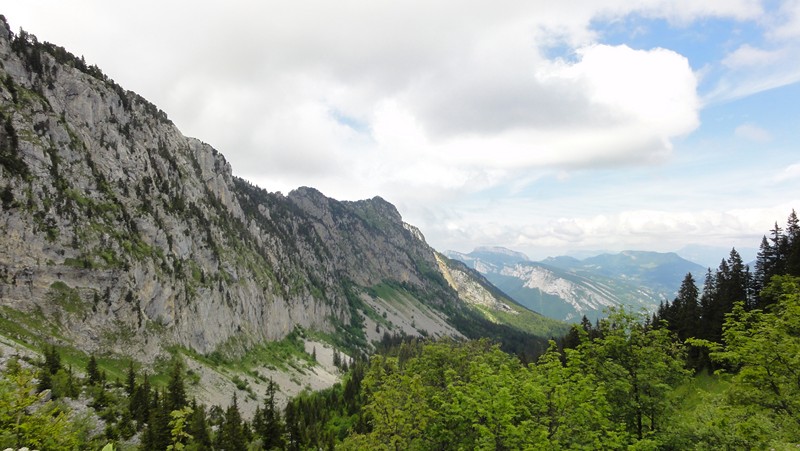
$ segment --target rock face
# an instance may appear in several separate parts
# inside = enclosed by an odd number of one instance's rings
[[[200,140],[184,137],[163,112],[136,94],[126,90],[63,49],[24,33],[13,35],[4,20],[0,24],[0,164],[0,306],[22,311],[55,326],[55,338],[66,340],[87,351],[113,351],[146,357],[173,343],[202,353],[283,338],[297,325],[329,333],[359,323],[361,289],[389,281],[423,294],[430,304],[459,309],[458,296],[441,278],[434,253],[417,229],[404,223],[397,210],[381,198],[352,202],[337,202],[308,187],[287,194],[269,193],[232,175],[231,167],[221,154]]]
[[[519,314],[509,304],[493,293],[485,286],[489,284],[487,280],[482,284],[480,280],[470,273],[465,265],[460,267],[451,261],[444,260],[446,257],[437,255],[437,262],[450,286],[458,292],[460,298],[473,305],[480,306],[490,310],[507,312],[511,314]]]

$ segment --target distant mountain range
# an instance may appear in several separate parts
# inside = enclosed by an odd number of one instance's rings
[[[690,272],[699,280],[707,268],[682,258],[677,253],[663,253],[640,251],[626,251],[618,253],[607,253],[583,259],[564,256],[548,258],[542,261],[531,261],[525,254],[500,247],[481,247],[467,254],[451,251],[445,253],[448,257],[462,262],[480,272],[491,282],[521,304],[548,317],[570,321],[578,321],[584,315],[592,319],[604,316],[603,311],[612,306],[625,306],[635,309],[655,310],[662,301],[673,299],[685,275]]]

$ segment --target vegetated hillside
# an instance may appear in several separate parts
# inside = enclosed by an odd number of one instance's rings
[[[359,352],[369,349],[368,341],[389,334],[472,336],[485,333],[501,337],[504,332],[461,299],[443,277],[435,253],[416,228],[405,223],[393,205],[378,197],[351,203],[333,200],[308,187],[285,194],[268,192],[232,175],[232,168],[218,151],[199,140],[183,136],[164,112],[63,49],[23,32],[15,36],[4,21],[0,25],[0,231],[0,331],[19,342],[41,343],[43,338],[86,351],[153,359],[170,346],[192,353],[238,355],[263,342],[281,339],[299,327],[343,349]]]
[[[541,262],[532,262],[523,254],[500,248],[480,248],[468,254],[449,252],[450,257],[464,262],[482,273],[488,280],[524,306],[549,317],[570,321],[578,321],[584,315],[591,319],[602,317],[604,309],[612,306],[623,305],[638,310],[654,311],[661,302],[674,297],[683,277],[690,271],[698,275],[703,274],[703,268],[672,253],[665,254],[653,252],[627,251],[617,254],[605,254],[581,260],[570,257],[559,257],[549,258]]]

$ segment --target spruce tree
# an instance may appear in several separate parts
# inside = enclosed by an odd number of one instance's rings
[[[168,412],[181,409],[187,405],[186,393],[183,378],[183,367],[180,360],[176,359],[171,370],[170,377],[167,388],[167,395],[166,404]]]
[[[263,409],[260,409],[261,415],[261,423],[257,428],[254,419],[254,428],[256,428],[256,432],[261,438],[265,449],[282,449],[285,445],[283,436],[284,428],[279,411],[276,404],[275,395],[277,391],[277,384],[270,378],[264,402]]]
[[[132,359],[129,364],[126,376],[126,382],[125,389],[130,399],[134,395],[137,386],[136,383],[136,375]]]
[[[60,356],[54,345],[50,345],[44,349],[44,361],[38,375],[39,380],[36,388],[38,392],[44,391],[52,388],[52,378],[61,368]]]
[[[238,405],[236,393],[234,393],[233,399],[231,404],[225,412],[224,419],[219,434],[218,448],[228,451],[242,451],[246,450],[246,445],[244,439],[242,420]]]
[[[89,361],[88,361],[86,370],[87,372],[88,384],[93,386],[100,382],[100,374],[98,368],[97,362],[94,355],[90,355]]]
[[[676,332],[681,341],[697,335],[698,322],[699,316],[699,292],[694,279],[691,273],[687,273],[682,282],[677,296],[673,303],[674,310],[673,317],[674,325],[670,325],[670,329]]]
[[[137,386],[129,404],[129,408],[133,417],[137,423],[137,429],[141,430],[144,425],[148,420],[150,415],[150,408],[151,390],[148,373],[145,373],[143,377],[143,381],[141,385]]]
[[[48,390],[52,388],[52,376],[46,368],[42,368],[38,374],[38,382],[36,387],[36,391],[41,392],[45,390]]]
[[[170,439],[169,422],[169,416],[164,407],[164,400],[155,389],[152,393],[152,398],[148,400],[149,408],[149,415],[147,419],[147,425],[142,434],[142,439],[140,445],[140,449],[144,451],[157,450],[165,450],[169,443]]]
[[[701,326],[698,331],[699,338],[713,340],[712,335],[711,327],[710,327],[712,319],[715,315],[717,291],[715,275],[709,267],[706,274],[700,301],[701,309]]]
[[[796,212],[793,209],[788,219],[786,232],[787,236],[787,248],[786,271],[786,275],[796,276],[800,276],[800,221],[797,216]]]
[[[189,444],[193,449],[202,450],[207,450],[212,449],[212,445],[207,422],[205,407],[194,400],[191,402],[192,412],[188,426],[187,431],[192,437],[192,438]]]
[[[770,245],[773,252],[774,264],[771,271],[768,275],[768,279],[775,275],[779,275],[784,274],[788,249],[788,239],[783,233],[783,231],[776,222],[773,229],[771,230]]]
[[[57,371],[62,368],[61,363],[60,355],[55,346],[56,345],[51,345],[45,349],[44,355],[45,359],[44,366],[47,371],[52,375],[56,374]]]
[[[302,439],[300,425],[300,417],[297,406],[295,406],[295,402],[289,401],[285,407],[284,414],[286,425],[286,449],[290,451],[299,451],[302,446]]]
[[[148,421],[148,431],[151,441],[147,449],[154,450],[164,450],[169,446],[171,437],[169,424],[170,418],[170,412],[167,407],[167,400],[165,396],[160,396],[157,390],[153,392],[153,399],[150,410],[150,417]]]
[[[762,303],[760,296],[761,290],[768,284],[769,280],[774,274],[775,259],[776,259],[775,253],[766,236],[763,236],[756,259],[753,280],[753,287],[757,300],[757,306],[761,307]]]

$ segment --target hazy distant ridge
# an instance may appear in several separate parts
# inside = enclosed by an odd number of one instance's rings
[[[705,271],[704,267],[685,259],[674,253],[663,253],[643,251],[626,251],[614,254],[607,253],[583,259],[565,256],[551,257],[538,262],[530,261],[525,254],[502,248],[479,248],[467,254],[451,251],[446,254],[451,258],[457,259],[479,271],[493,283],[523,305],[553,318],[576,321],[585,315],[591,318],[602,316],[603,310],[611,306],[623,305],[636,309],[654,310],[663,300],[672,300],[686,272],[692,272],[698,279]]]

